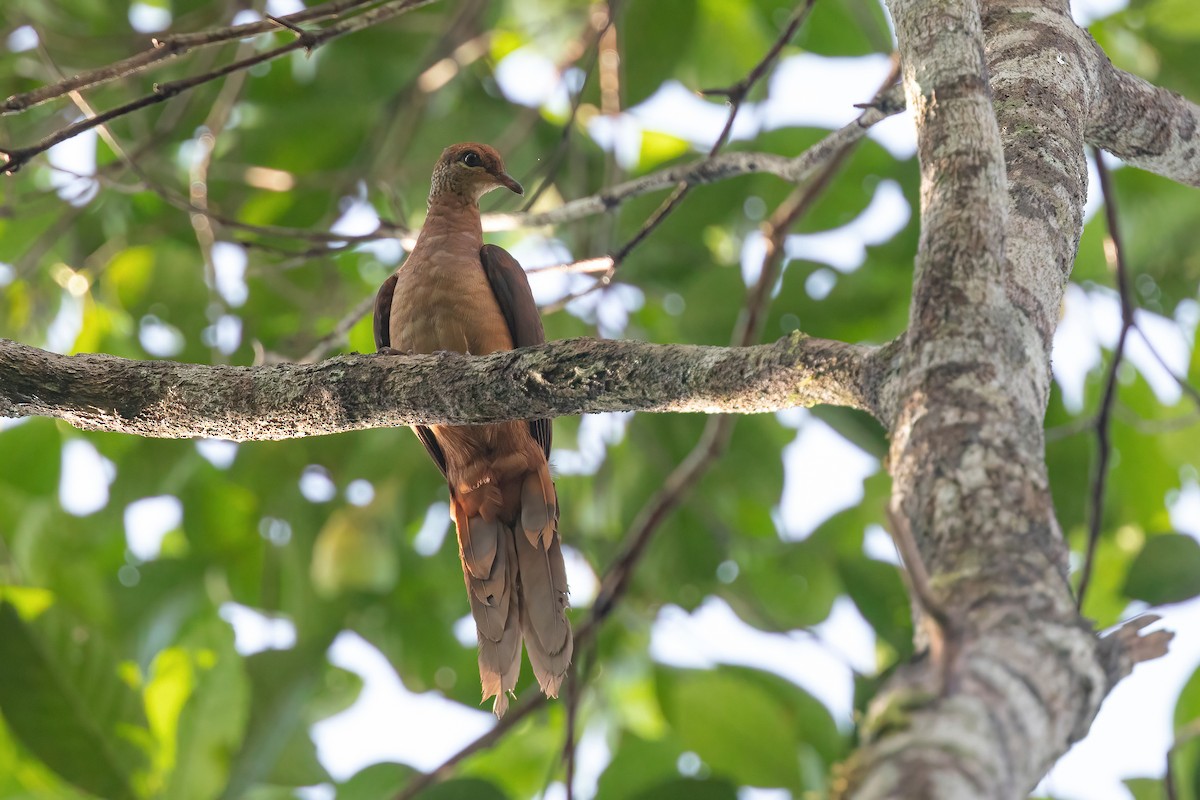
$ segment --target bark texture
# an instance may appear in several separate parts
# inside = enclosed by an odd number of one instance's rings
[[[758,413],[823,402],[871,410],[889,365],[868,348],[793,334],[769,345],[741,348],[711,347],[577,339],[479,357],[448,353],[406,356],[347,355],[310,365],[283,364],[257,367],[206,366],[163,361],[138,361],[103,355],[65,356],[0,339],[0,416],[51,416],[83,428],[166,438],[211,437],[238,440],[270,440],[417,423],[469,424],[608,411],[649,411]]]
[[[1177,175],[1187,133],[1182,102],[1167,103],[1154,131],[1139,125],[1105,128],[1099,122],[1127,82],[1071,20],[1066,0],[892,0],[908,101],[917,119],[922,180],[922,229],[909,330],[897,380],[882,409],[892,434],[893,507],[918,544],[939,610],[953,621],[948,629],[924,620],[933,655],[906,668],[876,698],[871,712],[877,735],[849,763],[842,791],[857,800],[880,798],[1024,798],[1072,743],[1085,735],[1105,695],[1134,662],[1119,652],[1138,637],[1100,640],[1076,611],[1067,575],[1067,550],[1055,518],[1045,466],[1042,423],[1050,386],[1050,347],[1080,235],[1087,180],[1084,145],[1089,137],[1155,150],[1145,163]],[[1149,91],[1138,98],[1147,104],[1163,99]],[[882,725],[903,718],[900,728]]]
[[[1093,42],[1099,59],[1107,68],[1101,68],[1095,111],[1088,119],[1088,141],[1111,152],[1133,165],[1192,186],[1200,186],[1200,107],[1177,94],[1155,86],[1138,77],[1112,67],[1107,58]]]

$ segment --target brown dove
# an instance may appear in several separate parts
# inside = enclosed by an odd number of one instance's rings
[[[477,632],[483,700],[495,696],[493,712],[501,717],[518,682],[523,639],[535,675],[545,695],[556,697],[573,653],[572,631],[566,616],[567,583],[559,533],[556,495],[547,460],[551,447],[550,419],[480,425],[419,425],[412,428],[447,480],[468,597]],[[507,173],[499,153],[487,145],[466,143],[445,148],[433,171],[426,221],[411,254],[378,291],[374,314],[375,345],[384,353],[428,353],[450,351],[479,355],[543,343],[545,333],[524,270],[510,254],[496,245],[484,245],[478,203],[482,195],[501,186],[522,195],[522,186]]]

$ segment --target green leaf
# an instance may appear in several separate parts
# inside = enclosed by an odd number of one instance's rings
[[[275,764],[267,776],[267,780],[274,785],[298,787],[314,785],[330,781],[330,777],[317,758],[315,745],[307,728],[303,724],[293,728],[282,748]]]
[[[253,702],[245,738],[231,765],[229,781],[221,797],[235,798],[248,787],[279,769],[281,778],[292,780],[297,774],[306,779],[324,771],[315,762],[315,753],[302,723],[305,706],[311,698],[324,662],[324,653],[333,637],[303,642],[290,650],[267,650],[244,660],[251,680]],[[286,753],[298,757],[302,762],[293,774],[291,765],[280,765],[281,757]]]
[[[899,571],[894,565],[863,557],[853,558],[839,558],[838,570],[848,593],[858,609],[880,638],[887,642],[896,652],[901,659],[906,659],[912,653],[912,620],[910,599]]]
[[[891,39],[882,4],[865,0],[834,0],[830,2],[819,2],[815,4],[808,20],[795,39],[797,44],[812,52],[829,56],[865,55],[874,52],[888,52]]]
[[[693,751],[719,775],[729,776],[741,784],[798,788],[801,777],[797,754],[798,740],[786,712],[767,691],[742,677],[726,671],[664,671],[660,672],[660,698],[664,713],[683,746]]]
[[[681,778],[656,786],[636,796],[633,800],[734,800],[738,797],[737,788],[731,783],[722,779],[713,779],[697,780]]]
[[[1153,605],[1176,602],[1200,595],[1200,544],[1192,537],[1180,534],[1166,534],[1150,537],[1130,568],[1124,587],[1125,594],[1130,598],[1142,600]]]
[[[799,542],[766,541],[739,547],[736,559],[739,569],[738,577],[730,585],[721,587],[720,592],[746,621],[765,630],[785,631],[817,624],[827,618],[841,588],[834,556],[821,542],[811,539]]]
[[[635,796],[651,785],[677,775],[677,763],[683,749],[674,737],[656,740],[645,739],[628,732],[624,732],[612,760],[600,777],[597,788],[596,800],[621,800]]]
[[[51,607],[30,621],[21,617],[11,603],[0,603],[0,642],[4,642],[4,657],[0,659],[0,708],[10,728],[22,743],[65,779],[90,792],[111,800],[125,800],[140,796],[135,786],[148,767],[144,745],[150,738],[139,695],[120,677],[118,664],[97,631],[77,624],[56,607]]]
[[[31,419],[0,432],[0,453],[21,454],[20,458],[0,458],[0,485],[6,485],[31,495],[52,495],[58,488],[60,469],[62,440],[57,423],[48,419]]]
[[[697,19],[695,0],[635,0],[623,5],[623,12],[618,22],[621,33],[621,52],[623,104],[627,106],[640,102],[657,90],[665,79],[672,77],[688,50]],[[672,30],[672,36],[662,36],[662,30]]]
[[[415,800],[508,800],[508,796],[493,784],[487,781],[471,778],[464,778],[449,781],[435,785],[417,795]]]
[[[415,775],[415,770],[405,765],[388,762],[384,762],[371,765],[361,770],[338,787],[336,800],[391,800],[396,797],[406,784]]]
[[[249,683],[242,660],[234,650],[230,627],[216,619],[211,619],[187,638],[187,653],[193,686],[175,726],[176,758],[164,796],[180,800],[208,800],[219,796],[225,785],[231,762],[245,732],[249,709]]]
[[[1155,778],[1130,778],[1123,780],[1124,784],[1135,800],[1169,800],[1162,780]]]

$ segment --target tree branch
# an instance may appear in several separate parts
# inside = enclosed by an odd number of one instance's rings
[[[767,73],[774,64],[782,50],[804,23],[811,11],[815,0],[802,0],[793,11],[788,23],[765,54],[750,72],[734,85],[720,89],[703,90],[700,94],[709,95],[718,94],[727,97],[729,108],[725,124],[707,154],[707,159],[715,158],[728,142],[735,122],[742,105],[751,90]],[[600,282],[605,286],[631,252],[671,215],[696,184],[681,180],[674,190],[643,223],[635,234],[612,255],[612,267]]]
[[[1049,383],[1049,345],[1081,229],[1086,180],[1083,146],[1092,50],[1070,18],[1066,0],[891,0],[909,105],[916,113],[922,181],[921,234],[910,321],[895,382],[883,405],[892,436],[893,501],[918,543],[935,604],[956,614],[959,633],[952,666],[928,657],[899,669],[873,701],[863,732],[864,743],[847,768],[844,794],[857,800],[950,800],[965,797],[1007,800],[1025,797],[1053,762],[1087,731],[1103,697],[1134,661],[1165,649],[1164,637],[1139,637],[1135,629],[1103,645],[1077,613],[1066,577],[1066,551],[1050,497],[1041,432]],[[954,670],[953,682],[942,681],[947,665]]]
[[[1104,503],[1111,450],[1110,431],[1111,418],[1118,390],[1117,377],[1124,355],[1128,335],[1134,324],[1135,307],[1130,284],[1129,271],[1120,230],[1115,195],[1108,170],[1101,152],[1095,150],[1094,157],[1103,199],[1108,232],[1104,249],[1110,268],[1114,273],[1121,305],[1121,328],[1106,375],[1100,405],[1094,423],[1096,438],[1096,453],[1087,508],[1088,533],[1084,562],[1080,571],[1076,607],[1082,611],[1094,566],[1096,550],[1102,530]]]
[[[276,31],[281,25],[296,31],[298,23],[325,20],[337,17],[344,12],[371,3],[376,0],[334,0],[279,18],[269,17],[261,21],[189,33],[177,34],[154,38],[151,47],[135,55],[101,67],[85,71],[31,91],[11,96],[0,107],[0,114],[15,114],[70,93],[124,78],[157,66],[162,62],[200,48]]]
[[[446,353],[408,356],[350,355],[310,365],[282,364],[257,367],[208,366],[161,361],[136,361],[104,355],[62,356],[0,338],[0,416],[52,416],[82,428],[165,438],[212,437],[241,441],[271,440],[418,423],[466,424],[611,411],[758,413],[821,402],[872,410],[886,373],[873,365],[873,348],[805,337],[797,332],[772,344],[741,348],[649,344],[640,342],[576,339],[482,357]]]
[[[33,145],[17,148],[0,148],[0,155],[4,158],[3,173],[12,175],[33,158],[54,146],[75,136],[119,117],[164,101],[203,84],[252,67],[296,50],[310,51],[314,48],[341,36],[356,32],[419,7],[430,4],[436,0],[390,0],[352,18],[334,24],[308,36],[295,39],[282,46],[235,61],[202,74],[155,85],[150,94],[66,126],[44,137]],[[268,25],[275,27],[276,23],[268,21]]]
[[[1093,41],[1097,58],[1102,62],[1098,77],[1098,95],[1088,118],[1086,134],[1089,143],[1107,150],[1132,165],[1188,185],[1200,187],[1200,106],[1176,94],[1114,67]]]
[[[605,189],[593,195],[571,201],[557,208],[541,212],[499,213],[485,214],[482,219],[484,231],[492,232],[561,224],[608,212],[629,199],[680,184],[701,185],[752,173],[773,174],[789,182],[801,183],[811,177],[836,152],[862,138],[872,126],[904,109],[902,87],[896,86],[883,92],[865,108],[859,118],[827,136],[823,140],[794,158],[768,153],[733,152],[721,154],[668,168]]]

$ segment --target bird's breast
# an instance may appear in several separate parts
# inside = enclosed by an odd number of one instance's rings
[[[511,335],[479,260],[478,249],[456,248],[434,240],[425,255],[414,252],[409,261],[399,272],[392,305],[391,326],[392,346],[404,352],[429,353],[444,350],[480,355],[513,348]]]

